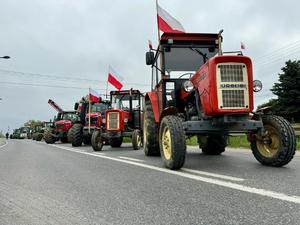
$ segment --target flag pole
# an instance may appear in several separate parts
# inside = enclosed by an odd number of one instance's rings
[[[89,126],[88,129],[90,135],[91,131],[90,133],[91,129],[91,105],[90,94],[89,92],[89,104],[88,108],[89,106],[88,112],[89,110],[89,119],[88,117],[89,122]],[[89,91],[90,92],[90,88]]]
[[[157,21],[158,35],[158,40],[159,44],[158,45],[160,44],[160,34],[159,25],[158,12],[158,0],[156,0],[156,5],[157,15],[156,13]]]
[[[106,98],[108,98],[108,80],[106,83]]]

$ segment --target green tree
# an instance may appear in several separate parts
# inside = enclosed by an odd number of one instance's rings
[[[30,120],[24,123],[25,128],[26,127],[31,127],[29,128],[33,129],[37,126],[38,126],[42,125],[42,121],[36,120]]]
[[[274,94],[279,97],[276,99],[272,99],[268,102],[258,106],[258,109],[268,106],[272,107],[269,113],[281,116],[292,122],[300,122],[300,61],[298,60],[292,61],[290,60],[285,63],[285,66],[281,69],[283,73],[279,73],[279,82],[274,84],[271,90]]]

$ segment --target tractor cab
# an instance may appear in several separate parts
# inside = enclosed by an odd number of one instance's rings
[[[104,122],[105,124],[105,113],[106,111],[109,107],[109,101],[102,101],[99,103],[92,103],[91,106],[91,110],[89,114],[88,109],[87,107],[86,111],[87,110],[85,118],[86,122],[87,127],[89,123],[89,116],[90,118],[91,126],[101,126]]]
[[[57,130],[58,131],[67,132],[78,119],[78,117],[75,111],[62,111],[64,112],[59,112],[54,122],[54,125]]]
[[[114,91],[110,92],[111,98],[111,105],[112,109],[106,111],[107,124],[106,128],[109,130],[122,131],[126,129],[126,127],[131,130],[135,129],[139,129],[141,126],[141,107],[143,96],[139,90],[134,90],[130,89],[132,90]]]
[[[185,95],[193,89],[193,85],[190,81],[190,79],[203,65],[207,63],[209,59],[217,55],[220,48],[221,37],[219,33],[213,34],[179,33],[173,34],[164,33],[161,38],[156,54],[152,51],[146,52],[146,61],[147,65],[152,65],[152,82],[151,84],[152,90],[156,90],[160,92],[158,96],[160,104],[159,103],[160,112],[169,107],[175,107],[182,111],[184,110],[184,105],[182,104],[182,100]]]

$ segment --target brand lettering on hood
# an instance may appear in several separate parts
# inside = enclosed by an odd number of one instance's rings
[[[247,85],[245,84],[221,84],[220,87],[223,88],[247,88]]]

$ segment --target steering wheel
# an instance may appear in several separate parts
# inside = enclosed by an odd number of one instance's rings
[[[179,78],[181,78],[185,76],[189,75],[189,79],[190,78],[194,75],[194,73],[188,72],[189,73],[185,73],[178,77]]]

